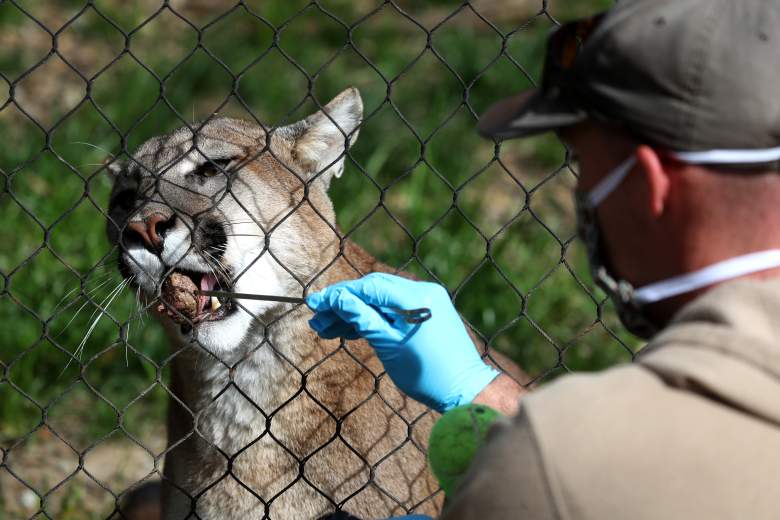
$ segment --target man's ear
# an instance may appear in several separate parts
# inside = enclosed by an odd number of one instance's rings
[[[291,153],[294,161],[301,167],[308,178],[315,176],[323,181],[327,189],[333,176],[338,177],[343,173],[346,152],[354,143],[357,138],[363,114],[363,103],[359,92],[355,87],[350,87],[338,95],[319,111],[303,120],[277,130],[279,136],[292,141]]]
[[[664,212],[669,196],[671,184],[670,176],[662,159],[654,149],[645,145],[641,145],[636,149],[637,162],[644,175],[648,190],[648,201],[651,215],[656,218],[660,217]]]

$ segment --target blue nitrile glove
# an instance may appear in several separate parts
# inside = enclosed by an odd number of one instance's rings
[[[362,278],[335,284],[320,292],[309,295],[306,301],[315,314],[309,323],[320,336],[327,339],[342,337],[349,339],[366,338],[374,348],[386,371],[397,386],[409,396],[441,412],[469,402],[500,373],[482,360],[466,330],[445,289],[437,284],[413,281],[383,273],[372,273]],[[431,311],[432,317],[423,323],[410,324],[400,315],[393,313],[390,308],[415,309],[427,306]]]

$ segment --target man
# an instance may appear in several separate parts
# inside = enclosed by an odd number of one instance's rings
[[[633,332],[651,340],[635,363],[596,374],[567,376],[522,398],[515,418],[494,430],[442,515],[446,520],[465,519],[777,518],[780,507],[780,324],[780,120],[780,2],[766,0],[623,0],[604,15],[563,26],[550,37],[541,88],[499,103],[480,119],[480,132],[500,139],[556,130],[579,159],[577,200],[580,234],[586,243],[594,279],[616,303],[621,320]],[[442,411],[475,399],[512,413],[522,389],[480,361],[445,293],[432,285],[373,275],[311,295],[308,303],[316,312],[311,325],[323,335],[364,336],[373,344],[393,380],[410,395]],[[382,305],[432,308],[432,319],[415,329],[381,313]]]

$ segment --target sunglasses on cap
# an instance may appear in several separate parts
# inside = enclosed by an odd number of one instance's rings
[[[530,89],[495,103],[481,115],[477,129],[483,136],[495,138],[509,138],[533,135],[547,131],[552,131],[584,121],[588,115],[579,103],[574,102],[578,97],[571,94],[577,84],[571,74],[579,52],[604,18],[604,12],[590,18],[570,22],[559,27],[547,38],[547,47],[540,87]]]
[[[542,77],[542,89],[561,88],[566,84],[567,76],[573,67],[578,54],[589,38],[595,31],[605,16],[604,12],[592,17],[571,22],[564,24],[554,31],[548,39]]]

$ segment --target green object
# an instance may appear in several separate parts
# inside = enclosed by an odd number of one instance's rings
[[[456,407],[444,414],[436,423],[432,429],[429,440],[428,454],[429,464],[441,487],[447,496],[452,496],[460,481],[467,471],[477,450],[483,443],[487,432],[501,414],[488,406],[477,404],[469,404]]]

